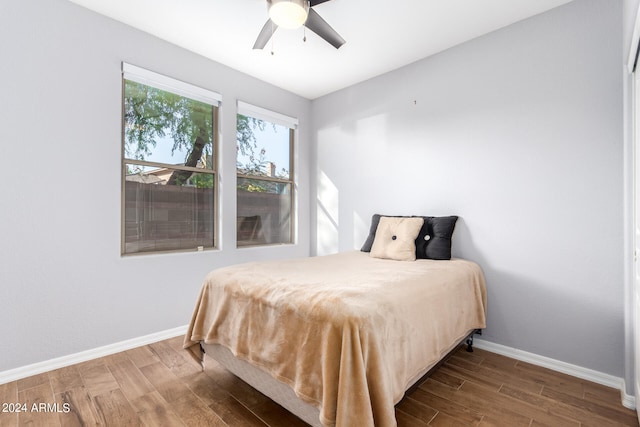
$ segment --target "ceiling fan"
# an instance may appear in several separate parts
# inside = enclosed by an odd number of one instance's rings
[[[269,18],[263,27],[252,49],[263,49],[278,27],[290,29],[298,28],[303,25],[318,35],[337,49],[338,49],[346,42],[312,7],[330,0],[267,0],[269,14]]]

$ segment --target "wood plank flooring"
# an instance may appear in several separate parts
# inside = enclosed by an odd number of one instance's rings
[[[306,426],[303,422],[222,368],[215,361],[208,359],[204,373],[181,347],[182,336],[102,358],[59,369],[10,383],[0,385],[0,402],[6,412],[0,412],[0,426],[163,426]],[[619,391],[478,349],[469,354],[461,348],[423,383],[396,406],[398,427],[445,426],[515,427],[566,426],[639,426],[636,413],[621,406]],[[25,412],[17,412],[9,404],[18,404]]]

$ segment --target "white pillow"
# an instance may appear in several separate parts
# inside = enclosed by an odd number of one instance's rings
[[[395,217],[381,217],[375,234],[375,238],[370,253],[371,257],[397,260],[402,261],[415,261],[416,257],[416,252],[415,241],[424,223],[424,219],[420,217],[405,217],[401,218]]]

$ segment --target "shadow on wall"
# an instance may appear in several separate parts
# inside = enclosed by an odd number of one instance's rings
[[[622,336],[611,336],[610,330],[615,330],[620,321],[620,313],[613,311],[603,312],[604,305],[597,296],[586,292],[574,293],[562,283],[555,283],[507,270],[508,266],[498,266],[490,261],[473,239],[473,233],[463,218],[459,218],[453,237],[452,256],[470,260],[479,264],[485,275],[487,287],[487,325],[482,337],[488,341],[607,373],[619,376],[622,369],[603,364],[602,361],[620,359],[617,341],[622,342]],[[575,319],[596,319],[591,326]],[[566,342],[576,343],[575,348],[568,348]],[[517,242],[512,249],[517,250]],[[540,270],[546,269],[542,263]]]
[[[517,337],[522,335],[531,333],[529,319],[514,319],[505,313],[505,299],[504,286],[509,288],[507,295],[517,290],[516,295],[521,295],[524,299],[528,285],[524,284],[522,278],[517,278],[495,268],[484,255],[480,248],[475,244],[471,230],[464,218],[458,218],[452,239],[452,256],[469,260],[479,264],[485,276],[487,287],[487,327],[483,332],[483,337],[491,342],[496,335],[502,338],[500,344],[509,345],[518,341]],[[506,299],[511,308],[519,304],[519,299],[512,301],[511,296]]]

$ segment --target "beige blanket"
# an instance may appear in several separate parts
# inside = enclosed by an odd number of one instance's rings
[[[238,357],[257,365],[277,379],[291,386],[301,399],[319,408],[321,424],[328,426],[396,426],[394,405],[402,398],[406,389],[470,330],[485,327],[486,290],[483,273],[476,263],[458,259],[447,261],[421,260],[405,262],[371,258],[367,253],[354,252],[304,259],[249,263],[218,269],[210,273],[202,287],[183,345],[199,355],[198,341],[225,345]]]

